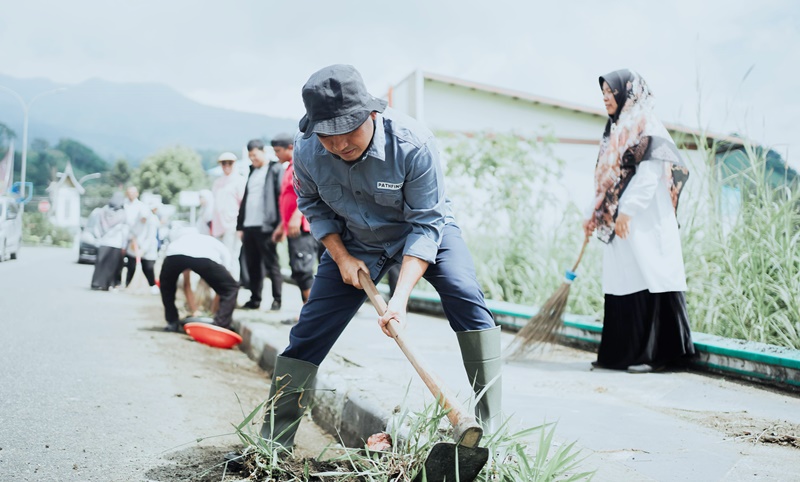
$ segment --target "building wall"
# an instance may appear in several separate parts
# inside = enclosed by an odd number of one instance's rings
[[[428,79],[424,81],[424,92],[418,93],[415,88],[418,83],[416,74],[412,74],[392,89],[393,108],[413,117],[420,118],[416,114],[417,109],[424,112],[422,120],[432,131],[461,132],[474,133],[486,131],[501,132],[511,132],[528,137],[551,136],[558,140],[550,145],[554,158],[563,161],[564,167],[560,182],[564,189],[554,189],[554,193],[565,203],[572,202],[582,211],[588,210],[594,196],[594,170],[600,141],[607,118],[585,112],[556,107]],[[705,168],[701,151],[682,150],[689,164],[691,175],[682,201],[692,206],[692,210],[702,206],[702,196],[705,192]],[[421,94],[423,108],[415,107]],[[552,220],[559,219],[558,213],[552,213]],[[598,108],[602,108],[601,100],[598,96]]]
[[[57,191],[54,197],[53,208],[53,223],[58,226],[65,227],[80,227],[80,195],[76,189],[71,187],[62,186]]]
[[[513,132],[525,135],[551,134],[557,137],[576,138],[588,140],[598,140],[607,119],[592,115],[490,93],[428,80],[424,85],[425,123],[433,130],[440,129],[454,131],[477,131],[488,130],[500,132]]]

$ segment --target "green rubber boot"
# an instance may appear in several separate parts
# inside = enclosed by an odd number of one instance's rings
[[[311,390],[318,370],[318,366],[301,360],[278,356],[276,362],[270,390],[269,399],[264,423],[261,429],[262,438],[279,444],[286,449],[291,449],[294,445],[294,439],[301,419],[305,410],[312,398]]]
[[[498,428],[502,422],[501,410],[502,402],[502,370],[501,343],[500,336],[501,330],[499,326],[492,329],[457,332],[457,337],[461,350],[463,362],[470,382],[477,396],[487,385],[492,384],[476,402],[475,413],[485,432],[492,433]]]

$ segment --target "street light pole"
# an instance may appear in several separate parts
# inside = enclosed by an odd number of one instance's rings
[[[26,103],[20,94],[10,88],[0,85],[0,90],[4,90],[14,95],[19,102],[23,109],[24,116],[23,123],[23,134],[21,164],[20,195],[23,200],[25,197],[26,165],[28,141],[27,142],[28,132],[28,115],[30,107],[39,99],[45,96],[66,90],[66,87],[61,87],[40,93],[33,97],[30,101]]]

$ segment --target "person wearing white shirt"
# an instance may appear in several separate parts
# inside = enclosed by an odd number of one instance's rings
[[[232,261],[229,251],[220,241],[209,235],[199,234],[194,228],[184,228],[178,232],[166,250],[166,255],[160,275],[160,289],[167,325],[163,331],[174,332],[183,331],[175,301],[178,277],[185,270],[190,270],[198,274],[216,293],[219,297],[218,309],[214,317],[213,324],[224,328],[230,328],[238,290],[238,282],[230,275],[229,268]]]
[[[137,263],[134,237],[134,232],[142,217],[146,216],[150,211],[144,203],[138,199],[139,193],[137,186],[129,186],[126,191],[126,198],[124,208],[127,224],[129,228],[129,238],[127,243],[124,261],[124,267],[127,268],[126,279],[126,286],[129,285],[135,273]]]
[[[230,152],[225,152],[220,155],[218,159],[223,175],[216,179],[212,186],[212,190],[214,201],[214,208],[211,223],[211,235],[220,240],[229,250],[233,259],[238,259],[241,251],[241,241],[237,235],[236,230],[237,219],[244,195],[247,179],[234,170],[234,165],[237,160],[236,155]],[[235,279],[240,279],[240,264],[233,262],[231,268],[231,273]]]
[[[680,195],[689,175],[685,162],[665,127],[654,115],[652,94],[643,78],[631,70],[619,70],[598,78],[609,117],[601,143],[595,170],[595,199],[583,227],[587,237],[593,233],[606,245],[604,250],[602,284],[605,297],[603,329],[596,367],[625,370],[631,373],[647,373],[671,364],[683,363],[695,353],[692,340],[685,298],[687,288],[678,223],[676,216]]]
[[[196,225],[198,232],[202,234],[211,235],[211,227],[214,209],[214,200],[212,191],[207,189],[199,190],[199,196],[200,206],[197,214]]]
[[[151,294],[159,294],[158,288],[155,284],[154,266],[158,255],[158,230],[160,226],[160,221],[155,212],[158,206],[151,205],[152,210],[146,210],[140,215],[142,216],[131,231],[133,237],[131,241],[131,248],[134,255],[139,261],[143,272],[151,289]]]

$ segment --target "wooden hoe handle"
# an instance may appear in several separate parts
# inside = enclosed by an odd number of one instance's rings
[[[388,329],[395,341],[443,409],[447,412],[447,416],[454,429],[454,438],[457,443],[469,447],[476,447],[480,441],[483,431],[473,415],[469,413],[447,389],[435,373],[428,369],[423,358],[419,356],[401,333],[400,324],[393,319],[388,322]],[[387,305],[366,271],[358,271],[359,281],[379,315],[383,316],[387,309]]]

